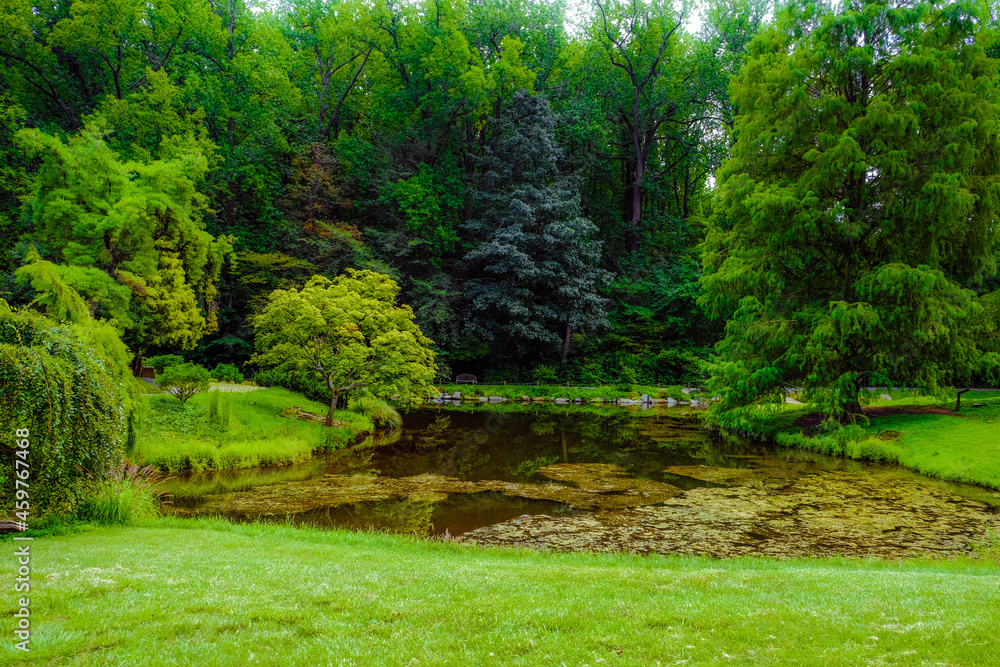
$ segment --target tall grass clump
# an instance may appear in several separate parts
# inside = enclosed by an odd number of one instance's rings
[[[979,558],[988,559],[1000,566],[1000,534],[987,527],[984,537],[982,539],[973,541],[970,545],[974,554]]]
[[[209,421],[224,430],[228,429],[230,423],[231,411],[231,402],[228,393],[217,391],[211,391],[209,394],[207,416]]]
[[[396,429],[402,427],[402,418],[399,412],[392,407],[385,401],[372,396],[362,396],[349,402],[348,411],[368,416],[376,427],[392,429]]]
[[[825,432],[810,437],[801,432],[795,433],[786,432],[776,434],[775,439],[778,444],[784,447],[805,449],[832,456],[843,456],[854,459],[888,463],[898,463],[902,457],[902,449],[888,437],[884,439],[867,431],[862,425],[841,425],[834,420],[827,420],[823,425]]]
[[[328,451],[340,449],[358,440],[359,436],[373,433],[376,428],[372,418],[365,414],[348,410],[337,412],[334,425],[330,427],[323,427],[322,443],[319,448]]]
[[[89,521],[104,525],[129,525],[138,520],[157,517],[160,507],[160,491],[154,486],[161,478],[151,465],[140,468],[137,464],[123,463],[113,468],[107,476],[91,480],[85,488],[83,497],[80,501],[77,510],[77,517],[84,521]]]

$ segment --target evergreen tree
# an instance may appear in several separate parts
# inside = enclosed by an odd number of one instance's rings
[[[480,174],[472,192],[479,216],[466,222],[465,228],[479,239],[479,245],[466,256],[470,278],[464,290],[474,316],[469,325],[486,340],[497,341],[502,347],[540,345],[551,348],[562,342],[562,359],[566,358],[572,333],[584,329],[592,331],[605,326],[605,302],[598,290],[609,282],[612,275],[598,268],[601,244],[591,239],[597,228],[582,216],[574,178],[558,173],[562,152],[554,140],[555,121],[545,100],[521,90],[517,92],[499,119],[494,121],[494,146],[479,160]]]

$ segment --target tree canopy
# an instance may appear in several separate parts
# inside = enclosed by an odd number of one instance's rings
[[[810,351],[775,365],[762,359],[729,376],[736,384],[764,369],[732,407],[788,382],[816,387],[815,399],[827,406],[852,372],[863,385],[905,381],[930,389],[985,375],[986,315],[976,315],[978,297],[1000,288],[995,259],[993,105],[995,101],[996,3],[879,1],[781,3],[781,12],[762,0],[720,0],[705,7],[657,0],[598,0],[584,3],[441,0],[131,1],[62,0],[47,4],[5,0],[0,9],[0,294],[13,305],[67,306],[47,285],[71,285],[93,317],[119,328],[133,355],[178,353],[206,367],[248,363],[255,350],[253,322],[274,290],[298,290],[316,274],[332,279],[350,268],[391,276],[446,376],[467,371],[486,381],[526,381],[539,372],[563,382],[694,382],[731,319],[719,362],[755,358],[775,339],[807,341],[775,348]],[[871,361],[848,350],[866,326],[873,341],[898,327],[912,332],[904,359]]]
[[[23,130],[18,136],[25,146],[42,160],[31,209],[37,239],[62,256],[61,278],[90,302],[92,311],[102,308],[126,331],[136,332],[127,338],[138,343],[138,347],[169,346],[190,350],[204,334],[216,328],[213,304],[223,257],[231,247],[226,237],[214,238],[203,229],[204,198],[194,187],[208,165],[202,152],[180,138],[168,142],[175,158],[144,163],[121,162],[101,137],[107,131],[95,122],[65,142],[36,130]]]
[[[332,280],[316,275],[301,289],[274,290],[262,312],[254,319],[256,351],[254,361],[282,372],[317,377],[330,393],[330,408],[325,424],[331,425],[340,393],[362,388],[379,397],[422,398],[430,390],[436,373],[431,342],[414,322],[413,312],[408,306],[395,304],[399,286],[387,276],[370,271],[350,270]]]
[[[751,411],[739,409],[762,400],[783,401],[785,387],[803,387],[809,398],[832,414],[860,412],[859,395],[867,386],[916,386],[930,393],[973,370],[983,359],[977,349],[976,294],[968,288],[995,274],[1000,192],[1000,109],[997,105],[997,64],[975,39],[983,18],[974,4],[932,2],[896,4],[878,0],[857,0],[836,13],[812,3],[792,4],[750,44],[749,60],[730,89],[737,108],[732,154],[719,172],[721,211],[703,246],[705,306],[720,315],[734,310],[712,367],[713,386],[723,399],[716,410],[734,427],[745,427]]]

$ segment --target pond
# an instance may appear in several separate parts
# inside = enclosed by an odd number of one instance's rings
[[[617,408],[538,406],[482,406],[414,410],[404,415],[405,428],[294,468],[189,476],[163,485],[174,495],[173,512],[184,515],[222,515],[238,521],[258,520],[405,533],[493,545],[550,549],[694,554],[722,557],[741,555],[829,555],[894,557],[949,556],[965,553],[990,530],[1000,534],[1000,493],[941,482],[901,469],[767,447],[759,443],[718,439],[676,408],[640,412]]]

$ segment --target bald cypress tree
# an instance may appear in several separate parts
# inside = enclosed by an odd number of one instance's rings
[[[865,387],[905,384],[933,392],[975,369],[985,359],[977,347],[976,315],[980,308],[968,286],[996,272],[994,253],[1000,212],[1000,111],[997,104],[997,64],[983,48],[985,18],[973,3],[852,0],[837,14],[809,1],[791,5],[751,44],[749,61],[730,87],[738,109],[732,155],[719,173],[723,212],[704,244],[703,304],[716,313],[734,312],[711,370],[722,400],[715,410],[723,425],[753,431],[754,403],[783,401],[785,386],[803,386],[813,402],[831,414],[858,415]]]

